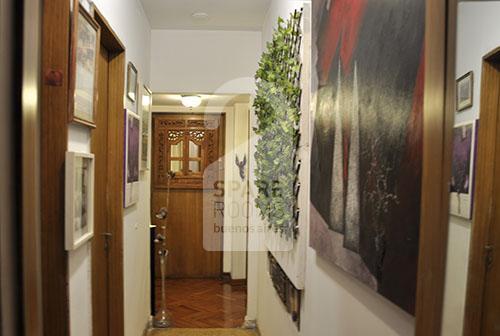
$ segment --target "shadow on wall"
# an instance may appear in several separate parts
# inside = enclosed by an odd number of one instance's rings
[[[338,267],[319,257],[310,249],[313,254],[310,259],[309,262],[317,267],[320,272],[323,272],[328,279],[337,282],[340,287],[353,297],[368,310],[374,314],[388,326],[392,328],[397,335],[408,335],[408,325],[414,323],[414,317],[407,313],[390,301],[374,291],[367,286]],[[381,306],[381,299],[386,303]]]

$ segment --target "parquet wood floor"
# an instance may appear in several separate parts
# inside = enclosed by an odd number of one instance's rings
[[[173,328],[238,328],[242,326],[246,312],[246,286],[242,285],[232,286],[215,279],[170,279],[166,281],[167,307],[172,316]],[[159,308],[161,293],[161,283],[159,279],[156,284],[156,304]]]
[[[148,336],[257,336],[259,335],[257,331],[246,330],[240,329],[169,329],[167,330],[153,330],[148,333]]]

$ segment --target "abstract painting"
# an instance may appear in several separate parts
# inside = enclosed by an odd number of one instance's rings
[[[126,110],[126,126],[125,149],[125,195],[124,206],[127,207],[137,202],[138,198],[139,171],[140,139],[140,117],[131,111]]]
[[[477,121],[472,121],[455,126],[453,133],[453,145],[452,174],[450,188],[450,214],[468,219],[472,219],[473,189],[473,176],[474,164],[475,146],[477,135]]]
[[[310,244],[319,255],[352,275],[409,313],[414,313],[416,288],[419,236],[422,147],[425,0],[380,1],[376,0],[313,0],[313,59],[316,69],[313,73],[314,122],[313,126],[311,168],[311,227]]]

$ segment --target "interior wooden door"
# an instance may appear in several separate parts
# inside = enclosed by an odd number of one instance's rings
[[[219,190],[223,180],[224,115],[206,115],[154,114],[153,119],[153,138],[152,216],[156,229],[156,233],[161,233],[160,227],[166,224],[167,230],[166,240],[169,253],[167,260],[167,276],[174,278],[200,278],[219,277],[222,272],[222,230],[217,228],[222,228],[223,195]],[[163,207],[167,207],[168,181],[167,174],[171,170],[177,175],[170,183],[170,197],[166,222],[155,216]],[[155,273],[158,278],[160,274],[158,252],[158,245],[155,249]],[[206,249],[208,240],[210,247]]]
[[[124,176],[123,171],[124,149],[123,145],[124,133],[124,103],[123,99],[125,72],[125,48],[109,26],[106,20],[94,5],[92,11],[93,16],[101,27],[101,45],[98,57],[98,76],[97,87],[98,95],[96,117],[96,127],[92,132],[92,138],[91,149],[95,156],[95,176],[94,237],[92,241],[92,302],[93,336],[119,336],[124,334],[124,291],[123,268],[123,190]]]
[[[480,116],[478,136],[474,194],[474,210],[468,276],[467,292],[464,323],[464,336],[470,336],[482,335],[487,336],[500,335],[500,292],[497,287],[500,282],[500,259],[498,253],[500,246],[500,176],[500,47],[484,57],[482,70]]]
[[[106,198],[109,191],[107,187],[108,147],[108,120],[109,102],[108,98],[109,68],[109,52],[104,47],[100,47],[98,79],[99,84],[98,88],[99,96],[96,117],[96,128],[93,132],[92,146],[92,150],[95,156],[95,180],[94,237],[92,243],[92,269],[93,331],[94,335],[109,335],[109,294],[108,290],[109,276],[108,268],[109,258],[108,250],[109,238],[108,234],[110,231],[108,227],[107,216],[107,212],[108,206]]]
[[[500,260],[497,256],[500,245],[500,130],[500,47],[489,60],[489,64],[485,64],[483,68],[485,80],[482,87],[483,103],[487,100],[493,102],[485,112],[489,112],[492,114],[489,118],[481,119],[479,126],[479,132],[483,132],[483,126],[482,119],[486,122],[491,121],[492,125],[485,126],[488,133],[483,136],[480,141],[479,146],[483,146],[482,151],[487,142],[492,151],[488,157],[479,157],[478,159],[482,160],[481,165],[493,165],[493,174],[490,181],[482,179],[482,183],[488,183],[493,189],[489,200],[483,199],[488,205],[490,213],[488,239],[484,247],[484,252],[486,252],[486,270],[484,290],[483,316],[481,330],[481,335],[487,336],[500,335],[500,292],[498,289],[500,282]],[[489,189],[484,188],[481,190],[478,186],[477,192],[482,193]],[[492,80],[487,82],[486,79]],[[484,149],[481,153],[485,153]]]

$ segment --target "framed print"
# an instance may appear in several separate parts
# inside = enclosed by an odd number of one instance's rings
[[[139,198],[139,183],[140,151],[140,117],[126,108],[125,113],[125,170],[124,206],[126,208],[136,203]]]
[[[91,127],[95,127],[95,115],[96,111],[98,66],[97,57],[99,55],[100,37],[100,26],[80,4],[79,1],[75,1],[74,5],[71,42],[70,83],[70,94],[69,105],[70,121],[77,122]]]
[[[68,251],[77,249],[93,237],[94,229],[94,155],[86,153],[66,152],[65,179],[65,190],[66,194],[65,205],[65,246]]]
[[[152,92],[148,87],[144,86],[143,88],[142,101],[142,106],[141,121],[142,125],[141,132],[141,170],[145,170],[149,169],[148,159],[149,157],[149,151],[148,142],[150,130],[150,125],[152,102]]]
[[[453,132],[453,145],[452,168],[452,173],[450,187],[450,214],[467,219],[472,219],[474,178],[475,154],[478,124],[478,120],[455,125]]]
[[[457,101],[456,103],[458,111],[462,111],[473,106],[473,72],[471,71],[461,77],[457,80],[457,87],[456,89]]]
[[[138,73],[136,68],[131,61],[128,63],[127,76],[127,98],[133,102],[136,102],[137,98],[138,84]]]

